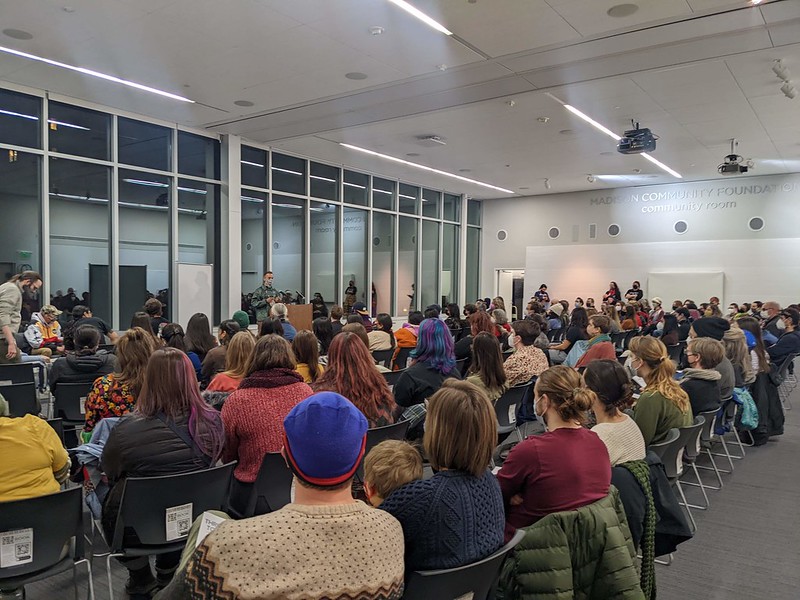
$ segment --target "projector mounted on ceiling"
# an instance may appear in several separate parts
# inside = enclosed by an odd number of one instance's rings
[[[623,137],[618,141],[617,148],[618,152],[624,154],[639,154],[653,151],[656,147],[656,141],[659,137],[652,133],[650,129],[646,128],[640,128],[638,122],[632,121],[633,129],[625,131]]]
[[[744,160],[741,155],[736,154],[736,148],[739,142],[735,139],[731,139],[731,153],[723,158],[723,163],[718,166],[718,172],[722,175],[733,175],[744,174],[754,167],[754,162],[750,159]]]

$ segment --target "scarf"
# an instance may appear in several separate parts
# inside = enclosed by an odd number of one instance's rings
[[[602,333],[597,335],[588,341],[587,349],[598,343],[603,342],[611,342],[611,338],[609,334]]]
[[[248,376],[241,381],[238,389],[258,388],[265,389],[276,388],[304,381],[301,375],[294,370],[285,368],[273,368],[267,370],[257,371]]]
[[[643,460],[624,462],[618,466],[625,468],[635,477],[646,497],[646,502],[644,529],[640,544],[642,555],[640,579],[640,585],[646,600],[656,600],[655,557],[655,533],[657,517],[650,480],[650,469],[648,463]]]
[[[416,338],[418,334],[419,325],[415,325],[408,323],[403,323],[401,328],[405,328],[411,330],[411,331]]]
[[[687,368],[683,372],[683,379],[689,379],[711,381],[717,381],[721,379],[721,374],[717,371],[710,369]]]

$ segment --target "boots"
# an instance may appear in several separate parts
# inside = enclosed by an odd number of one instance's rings
[[[157,587],[157,583],[151,571],[149,563],[144,566],[136,569],[129,569],[129,577],[125,587],[126,592],[129,596],[142,595],[147,595]]]

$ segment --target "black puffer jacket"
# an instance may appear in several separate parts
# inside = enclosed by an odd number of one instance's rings
[[[64,358],[59,359],[54,362],[50,371],[49,384],[52,394],[56,389],[58,383],[92,383],[99,377],[114,372],[117,368],[117,360],[113,354],[94,353],[92,354],[69,354]]]

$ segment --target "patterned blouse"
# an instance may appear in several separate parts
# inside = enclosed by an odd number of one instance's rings
[[[504,363],[504,368],[507,378],[507,384],[509,387],[521,384],[528,381],[533,377],[539,375],[548,368],[548,362],[547,358],[542,350],[532,345],[524,346],[514,352]]]
[[[120,417],[132,411],[135,404],[135,399],[129,390],[126,384],[120,384],[113,373],[96,379],[87,397],[85,405],[85,421],[84,432],[91,432],[100,420],[109,417]]]

